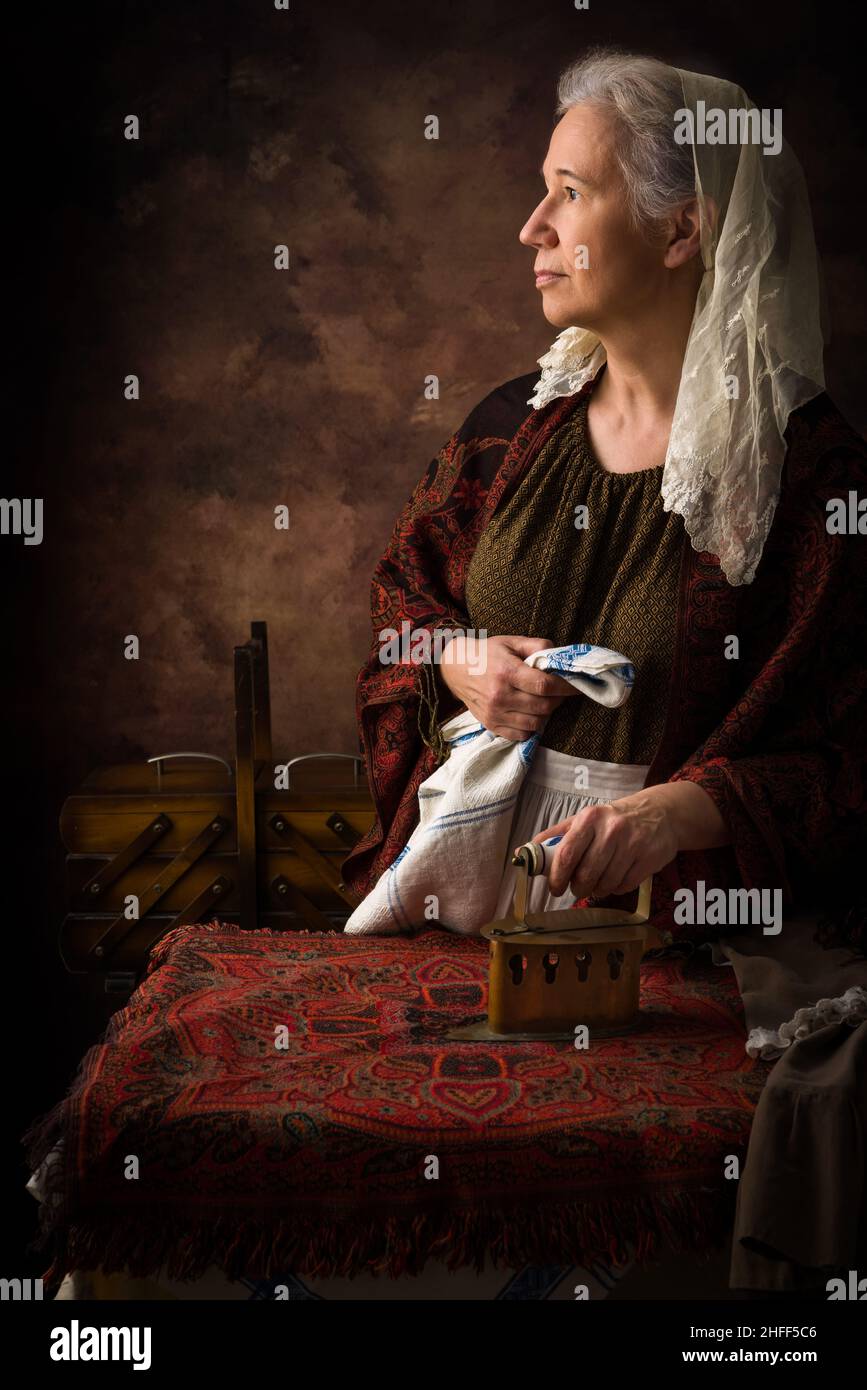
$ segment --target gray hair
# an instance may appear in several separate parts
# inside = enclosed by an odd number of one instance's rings
[[[558,83],[556,116],[560,117],[580,103],[589,102],[611,111],[617,124],[616,156],[626,184],[628,208],[634,225],[652,238],[660,229],[661,221],[695,193],[695,176],[691,144],[677,145],[673,137],[676,111],[685,105],[680,78],[674,67],[652,57],[625,52],[609,47],[596,47],[563,71]]]

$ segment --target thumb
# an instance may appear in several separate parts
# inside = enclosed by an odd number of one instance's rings
[[[502,640],[507,649],[513,652],[522,659],[544,649],[552,648],[554,644],[547,639],[518,636],[506,636]]]

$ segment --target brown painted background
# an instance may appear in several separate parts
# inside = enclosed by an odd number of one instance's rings
[[[5,126],[13,142],[5,274],[14,362],[7,376],[7,495],[45,497],[45,542],[38,548],[0,537],[6,563],[7,771],[18,836],[6,870],[22,902],[10,923],[31,1025],[53,1019],[57,1036],[38,1065],[25,1119],[55,1098],[91,1029],[78,982],[61,976],[53,944],[61,916],[63,851],[55,827],[62,800],[94,766],[187,747],[229,756],[232,732],[231,651],[255,617],[269,622],[275,752],[355,751],[354,680],[369,643],[369,576],[399,510],[431,456],[491,387],[532,369],[557,332],[546,323],[518,231],[538,199],[558,71],[591,42],[615,42],[741,82],[759,106],[783,107],[784,131],[805,167],[828,284],[835,338],[827,361],[830,393],[859,430],[867,425],[864,391],[863,84],[845,70],[855,42],[841,25],[846,6],[738,3],[697,9],[594,0],[587,13],[562,0],[475,0],[471,3],[292,3],[288,14],[264,0],[219,5],[179,3],[91,5],[19,18]],[[141,638],[141,660],[124,660],[123,641],[132,632]],[[123,117],[140,116],[141,140],[123,140]],[[141,400],[123,399],[125,374],[140,376]],[[289,533],[273,529],[274,506],[290,506]],[[290,270],[273,269],[276,244],[289,246]],[[424,400],[424,378],[440,377],[440,400]],[[440,140],[424,139],[424,117],[439,116]]]

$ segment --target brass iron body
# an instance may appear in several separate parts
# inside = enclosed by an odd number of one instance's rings
[[[532,843],[520,847],[512,861],[518,871],[511,918],[491,922],[480,932],[489,942],[489,994],[487,1022],[449,1031],[452,1040],[574,1040],[577,1026],[587,1025],[591,1039],[625,1033],[639,1021],[639,968],[644,953],[662,944],[657,932],[647,925],[650,909],[652,878],[640,885],[635,912],[611,908],[583,908],[527,913],[528,879],[542,869],[541,847]]]

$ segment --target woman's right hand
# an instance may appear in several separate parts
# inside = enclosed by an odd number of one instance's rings
[[[460,633],[445,645],[439,666],[441,677],[446,686],[490,732],[513,741],[524,741],[532,734],[540,731],[553,711],[567,698],[577,693],[574,687],[562,677],[524,665],[524,658],[540,650],[551,648],[554,644],[546,639],[512,636],[486,638],[466,637]]]

